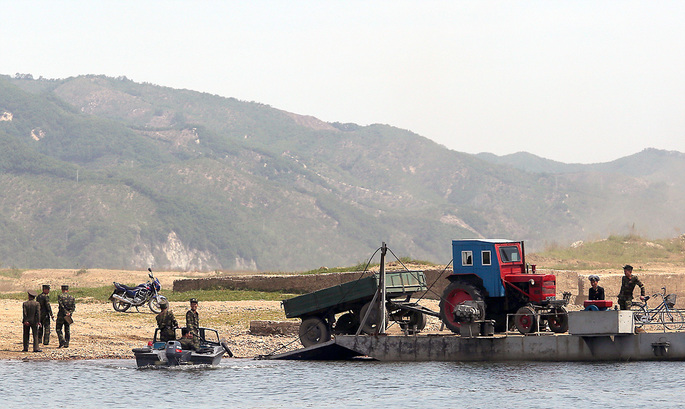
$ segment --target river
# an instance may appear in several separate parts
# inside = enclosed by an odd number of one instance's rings
[[[680,407],[685,393],[685,364],[680,362],[560,363],[468,363],[448,362],[386,363],[367,361],[316,362],[308,361],[266,361],[225,358],[219,366],[210,368],[179,367],[170,369],[137,369],[134,360],[32,361],[0,361],[0,393],[3,408],[37,407],[88,408],[335,408],[405,407],[410,408],[603,408]]]

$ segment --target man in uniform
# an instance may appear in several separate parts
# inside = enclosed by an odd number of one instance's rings
[[[165,342],[176,338],[175,334],[175,330],[178,326],[178,323],[172,311],[169,310],[169,304],[167,300],[163,299],[159,304],[161,309],[161,313],[157,314],[156,319],[158,326],[160,330],[160,341]]]
[[[589,279],[591,286],[589,290],[588,299],[591,300],[605,300],[605,293],[604,288],[598,285],[598,282],[600,279],[598,275],[589,275]]]
[[[59,308],[56,323],[56,331],[58,336],[59,344],[58,348],[68,348],[70,339],[70,326],[73,321],[72,316],[75,310],[75,300],[73,296],[68,293],[69,287],[68,285],[62,285],[61,288],[62,292],[58,297],[58,302]],[[62,329],[64,327],[64,334],[63,336]]]
[[[622,277],[622,282],[618,298],[618,302],[621,310],[630,310],[632,304],[633,294],[635,286],[639,286],[641,290],[640,301],[644,300],[645,296],[645,288],[642,282],[634,275],[632,275],[633,268],[630,264],[623,267],[624,271],[624,277]]]
[[[188,328],[182,328],[182,338],[178,341],[181,343],[182,349],[187,350],[193,350],[197,351],[199,348],[199,342],[196,342],[196,339]]]
[[[40,305],[36,300],[35,302],[36,292],[30,289],[28,292],[28,300],[23,303],[23,315],[22,319],[23,327],[23,352],[28,352],[29,336],[29,331],[32,331],[33,341],[33,352],[41,352],[38,345],[38,338],[37,331],[40,324]]]
[[[199,349],[199,315],[197,311],[198,306],[198,302],[196,298],[190,298],[190,310],[187,311],[186,316],[186,327],[192,335],[193,345],[195,349]]]
[[[40,325],[38,329],[38,340],[45,345],[49,345],[51,319],[55,319],[51,309],[49,291],[50,293],[50,285],[44,284],[42,287],[42,293],[37,296],[36,300],[40,305]]]

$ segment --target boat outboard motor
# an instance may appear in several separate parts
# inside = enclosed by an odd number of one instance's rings
[[[177,341],[168,341],[166,345],[165,352],[167,360],[167,365],[178,365],[187,363],[190,359],[192,351],[183,351],[181,344]]]

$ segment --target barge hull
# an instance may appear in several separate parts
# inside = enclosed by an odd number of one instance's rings
[[[624,361],[671,360],[685,360],[685,332],[670,332],[666,333],[642,333],[625,335],[585,336],[562,334],[533,336],[515,335],[467,338],[454,335],[402,336],[344,336],[338,335],[335,339],[336,344],[359,354],[381,361]]]

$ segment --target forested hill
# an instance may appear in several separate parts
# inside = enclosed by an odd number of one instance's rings
[[[1,76],[0,83],[0,265],[20,267],[225,269],[296,270],[363,262],[384,240],[396,255],[447,263],[451,258],[451,239],[466,237],[526,239],[528,248],[539,248],[547,242],[565,243],[631,231],[650,236],[671,237],[685,226],[684,156],[678,153],[648,150],[610,164],[561,166],[552,169],[523,166],[547,160],[533,157],[522,163],[506,163],[506,157],[483,157],[452,151],[414,133],[389,126],[328,123],[261,104],[197,92],[136,83],[123,77],[85,76],[54,80]]]

